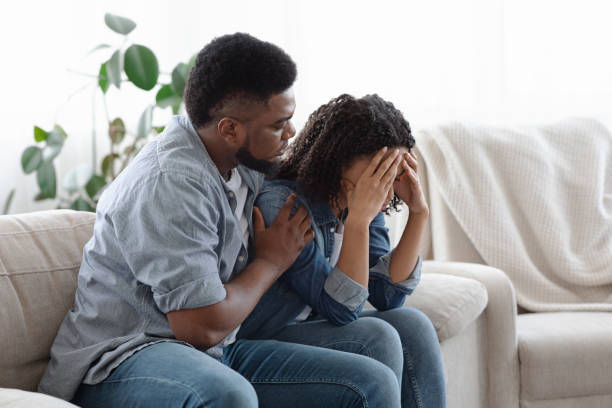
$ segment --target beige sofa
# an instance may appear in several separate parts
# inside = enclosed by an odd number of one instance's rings
[[[65,210],[48,211],[0,217],[0,297],[2,304],[0,315],[0,406],[31,407],[50,407],[71,406],[55,399],[46,399],[42,394],[21,391],[35,391],[49,358],[49,349],[63,317],[72,304],[83,245],[91,236],[95,215],[90,213]],[[514,324],[513,294],[511,285],[500,271],[484,266],[455,263],[425,262],[423,282],[407,302],[411,305],[418,307],[430,316],[438,332],[444,357],[448,387],[448,407],[489,407],[490,389],[495,390],[496,398],[506,401],[517,399],[513,381],[503,385],[504,377],[514,378],[516,340],[513,334]],[[475,275],[479,280],[469,279]]]
[[[420,169],[419,174],[430,209],[430,223],[422,252],[425,259],[435,259],[439,265],[444,265],[444,273],[470,277],[484,283],[488,290],[489,302],[484,314],[489,314],[485,343],[488,348],[486,360],[487,383],[483,383],[481,388],[487,395],[488,407],[550,408],[612,408],[612,313],[600,312],[550,313],[530,313],[520,308],[518,313],[512,286],[501,284],[501,278],[490,276],[486,270],[478,271],[473,267],[465,268],[460,264],[453,264],[455,269],[451,271],[446,261],[459,261],[474,264],[485,263],[447,206],[432,180],[428,178],[427,167],[419,153]]]

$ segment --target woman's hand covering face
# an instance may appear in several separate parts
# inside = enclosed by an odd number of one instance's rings
[[[394,181],[396,178],[402,156],[397,148],[385,157],[387,148],[385,147],[377,152],[361,175],[356,183],[348,181],[344,183],[346,195],[349,217],[363,220],[369,224],[373,219],[388,203],[392,195]]]

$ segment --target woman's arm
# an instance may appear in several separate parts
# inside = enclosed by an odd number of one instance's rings
[[[369,290],[370,288],[370,302],[380,311],[402,306],[406,295],[410,295],[420,281],[421,269],[421,261],[419,257],[420,242],[425,228],[429,212],[417,175],[417,160],[411,153],[404,153],[401,165],[403,170],[394,183],[394,189],[396,193],[406,204],[410,210],[409,218],[398,244],[394,250],[386,254],[383,252],[386,244],[388,249],[388,231],[384,226],[384,219],[381,214],[379,219],[374,221],[370,227],[370,254],[371,264]],[[372,262],[372,258],[377,258],[376,263]],[[372,257],[372,251],[377,255]]]
[[[390,263],[398,248],[390,251],[390,244],[388,234],[388,230],[385,225],[385,220],[382,211],[373,221],[370,225],[370,242],[369,255],[370,259],[369,300],[374,307],[379,310],[386,310],[401,307],[404,303],[406,296],[411,294],[420,281],[421,273],[421,265],[420,258],[417,257],[416,265],[411,269],[406,268],[409,276],[406,280],[395,283],[390,276]]]
[[[294,263],[283,275],[281,279],[286,281],[307,305],[334,324],[342,325],[351,322],[357,318],[368,296],[368,290],[366,285],[361,285],[344,274],[337,268],[332,268],[329,263],[313,241],[304,248]],[[274,220],[286,198],[293,190],[289,187],[276,182],[267,182],[265,187],[257,198],[256,204],[262,213],[266,225]],[[269,314],[276,313],[276,309],[260,304],[258,308],[258,313]],[[298,204],[306,204],[298,197]],[[262,303],[268,298],[264,296]]]
[[[416,266],[418,259],[421,239],[425,228],[429,214],[429,209],[424,197],[417,175],[417,161],[412,153],[404,153],[402,163],[403,172],[397,179],[394,186],[396,192],[401,199],[405,202],[409,209],[409,218],[398,244],[391,259],[389,275],[394,283],[400,282],[409,278],[412,270]]]

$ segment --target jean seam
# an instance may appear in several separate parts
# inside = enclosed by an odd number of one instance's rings
[[[404,357],[405,364],[408,369],[407,373],[410,380],[410,384],[413,391],[414,398],[418,408],[422,408],[423,404],[418,384],[416,380],[416,376],[414,372],[412,361],[409,354],[404,350]]]
[[[373,358],[372,354],[366,344],[357,340],[343,340],[341,341],[336,341],[328,343],[324,343],[317,347],[329,348],[336,345],[348,343],[354,343],[358,344],[361,348],[361,349],[359,353],[356,354],[364,355],[361,351],[364,351],[366,356],[370,358]]]
[[[106,380],[101,383],[103,384],[120,383],[135,380],[153,380],[158,382],[181,386],[189,390],[196,395],[199,400],[199,404],[203,404],[204,402],[202,398],[199,394],[196,389],[188,385],[178,381],[145,376],[138,377],[131,377],[123,378],[115,380]]]
[[[362,402],[362,407],[367,408],[368,406],[368,402],[366,397],[356,385],[350,382],[340,380],[333,378],[320,378],[316,379],[308,378],[275,378],[273,379],[260,378],[248,380],[253,384],[264,384],[268,383],[287,384],[299,384],[297,383],[317,384],[322,383],[340,385],[348,388],[357,394],[360,398]]]

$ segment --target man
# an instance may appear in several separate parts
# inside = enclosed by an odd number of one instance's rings
[[[402,351],[397,334],[389,325],[376,319],[358,323],[324,344],[327,348],[270,340],[236,340],[236,333],[263,294],[292,263],[302,248],[314,238],[305,208],[294,209],[295,197],[290,197],[275,222],[266,229],[260,212],[252,206],[263,179],[261,172],[273,171],[274,163],[296,131],[290,121],[295,108],[292,86],[296,76],[295,63],[279,48],[243,33],[219,37],[201,50],[189,78],[184,99],[189,117],[175,116],[160,136],[149,143],[104,193],[99,202],[93,237],[85,246],[74,305],[65,318],[52,347],[50,363],[39,385],[40,391],[62,397],[84,407],[163,406],[207,407],[304,406],[399,406],[399,383],[402,367],[395,362]],[[324,338],[332,332],[326,323],[314,324],[305,336]]]

